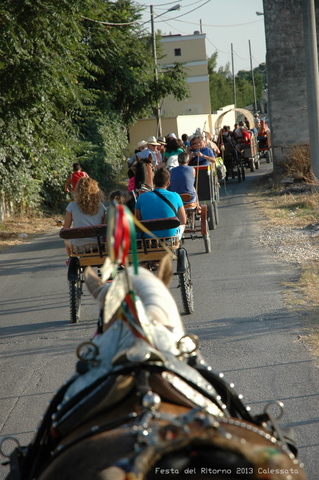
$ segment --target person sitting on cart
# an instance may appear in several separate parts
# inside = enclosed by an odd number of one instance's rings
[[[102,202],[104,201],[104,194],[100,189],[97,181],[89,177],[82,177],[77,183],[74,193],[74,200],[67,205],[63,228],[74,228],[97,225],[105,223],[106,208]],[[76,239],[64,240],[67,253],[69,257],[72,252],[72,245],[81,246],[92,243],[92,238],[74,238]]]
[[[260,125],[257,136],[257,139],[259,143],[259,148],[267,148],[268,144],[268,136],[270,131],[264,120],[260,120]]]
[[[197,196],[196,191],[194,185],[195,175],[195,170],[192,166],[188,166],[190,158],[188,153],[183,152],[178,155],[178,161],[179,165],[173,168],[170,172],[170,184],[168,188],[171,191],[176,192],[180,194],[187,193],[191,195],[190,200],[186,203],[192,203],[197,202]]]
[[[170,183],[170,173],[165,167],[161,167],[155,172],[154,179],[154,191],[146,192],[138,197],[135,208],[135,215],[138,220],[146,220],[168,218],[176,216],[180,221],[180,227],[157,231],[153,232],[158,238],[177,236],[180,240],[185,229],[186,219],[186,212],[181,198],[178,193],[166,190]]]
[[[147,143],[147,148],[145,148],[140,152],[136,154],[136,158],[137,157],[141,160],[145,160],[149,158],[151,155],[153,167],[156,168],[162,164],[162,158],[161,154],[158,150],[157,147],[161,146],[160,145],[160,144],[154,136],[152,136],[148,138]]]
[[[245,125],[241,125],[240,127],[241,131],[241,136],[240,140],[239,140],[241,144],[248,145],[250,145],[250,141],[252,136],[252,132],[245,127]]]
[[[195,166],[210,165],[211,163],[215,164],[215,156],[213,150],[205,146],[205,143],[201,135],[197,135],[191,138],[190,147],[188,151],[190,157],[189,166]]]

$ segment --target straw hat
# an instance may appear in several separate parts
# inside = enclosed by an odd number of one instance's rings
[[[156,145],[157,145],[157,146],[161,144],[159,143],[158,143],[155,136],[150,136],[147,141],[147,144]]]
[[[162,136],[160,136],[157,140],[160,144],[164,145],[168,144],[166,142],[166,138]]]

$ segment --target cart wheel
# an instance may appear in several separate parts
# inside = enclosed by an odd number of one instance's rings
[[[259,157],[258,159],[255,163],[255,167],[257,171],[260,167],[260,162]]]
[[[249,162],[250,171],[253,172],[255,171],[255,164],[254,159],[250,159]]]
[[[209,230],[213,230],[216,228],[216,224],[214,212],[214,208],[212,204],[210,203],[207,205],[208,219]]]
[[[208,230],[206,235],[203,236],[205,249],[205,253],[211,253],[211,241],[210,234],[209,230]]]
[[[269,151],[265,151],[265,155],[266,163],[270,163],[271,161],[271,156]]]
[[[80,311],[82,292],[82,283],[80,271],[78,273],[78,279],[69,281],[70,306],[70,322],[73,323],[78,323],[80,319]]]
[[[242,179],[242,171],[240,166],[238,166],[237,169],[238,182],[241,183]]]
[[[245,168],[242,164],[241,170],[242,176],[242,180],[245,181]]]
[[[215,224],[218,225],[219,221],[218,205],[216,201],[211,202],[213,203],[213,207],[215,220]]]
[[[186,254],[185,261],[186,265],[183,273],[178,273],[180,285],[182,298],[183,307],[186,314],[190,314],[194,312],[194,304],[193,287],[191,279],[191,272],[190,265]]]
[[[207,205],[205,205],[201,207],[201,233],[203,237],[204,241],[205,249],[206,254],[211,252],[211,242],[207,217]]]
[[[216,180],[214,192],[214,198],[218,205],[220,198],[220,185],[218,181]]]
[[[202,236],[206,235],[207,233],[208,222],[207,219],[207,205],[202,205],[201,208],[201,215],[200,213],[201,219],[201,232]]]

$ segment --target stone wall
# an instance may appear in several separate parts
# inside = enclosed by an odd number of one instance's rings
[[[280,165],[285,159],[290,150],[292,145],[300,145],[309,144],[309,133],[305,65],[305,53],[303,29],[302,0],[263,0],[267,54],[266,55],[268,82],[269,111],[271,124],[274,165],[275,172],[280,170]],[[316,16],[318,25],[318,9],[316,5]]]

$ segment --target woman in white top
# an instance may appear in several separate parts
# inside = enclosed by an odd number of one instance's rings
[[[66,211],[63,228],[76,228],[86,226],[98,225],[105,223],[106,207],[103,205],[104,195],[100,189],[96,181],[89,177],[82,177],[77,184],[74,193],[74,200],[68,204]],[[92,238],[81,238],[77,239],[64,240],[68,256],[71,254],[71,246],[74,245],[81,246],[92,242]]]

